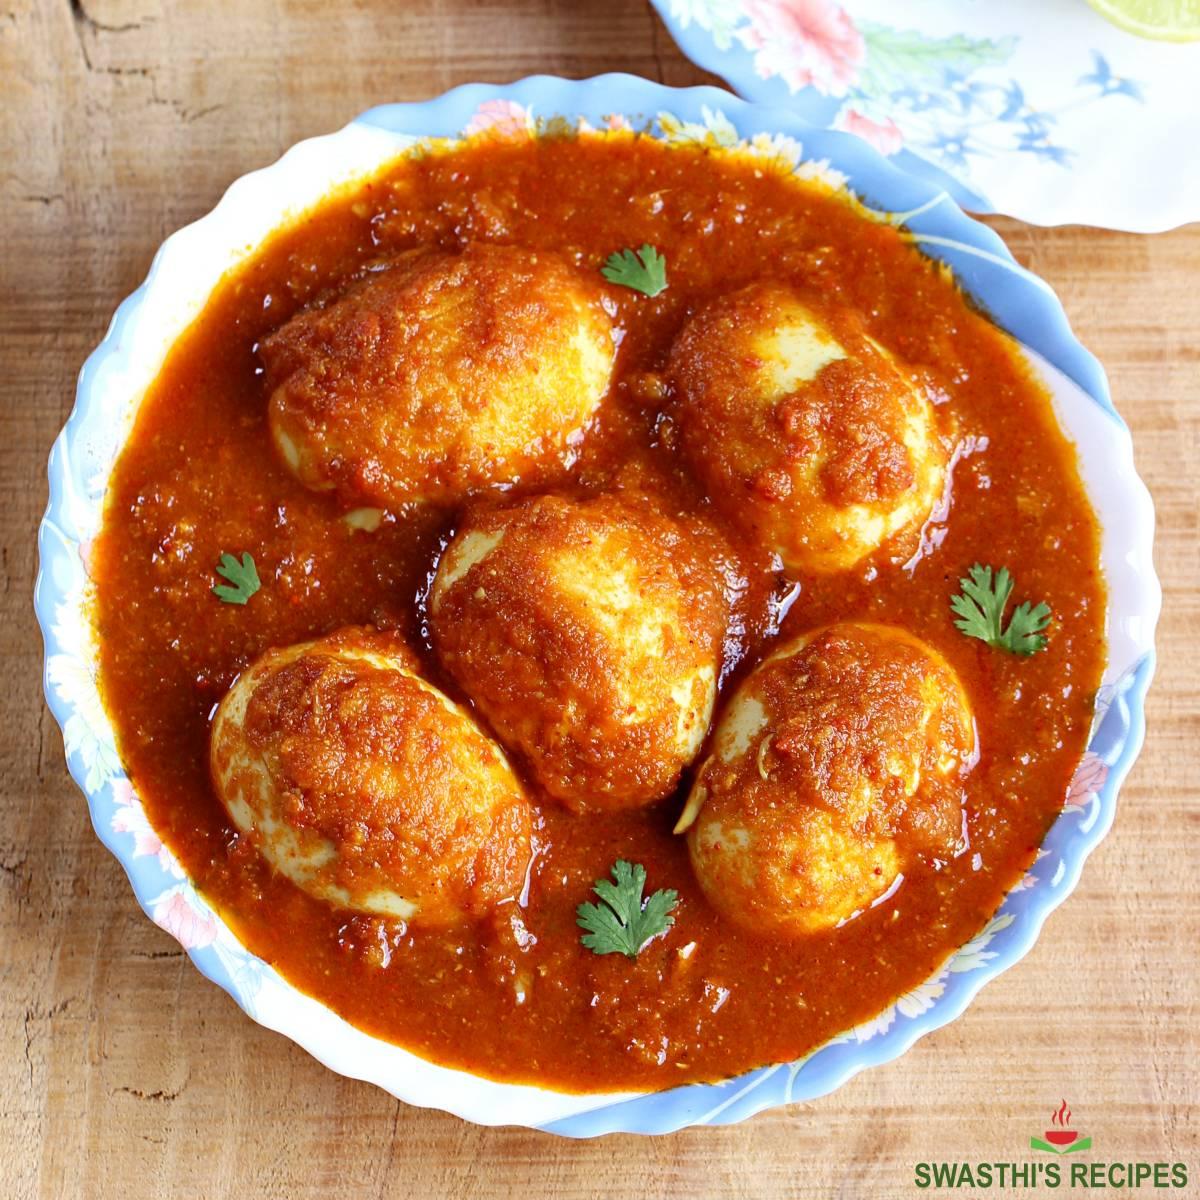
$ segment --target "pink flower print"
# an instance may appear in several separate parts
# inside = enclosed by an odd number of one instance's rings
[[[186,949],[197,949],[211,944],[217,936],[217,923],[211,913],[203,911],[186,896],[182,889],[173,889],[162,896],[155,902],[152,913],[155,923],[174,937]]]
[[[622,114],[610,114],[603,119],[602,132],[627,132],[632,131],[632,127],[627,118]],[[596,127],[591,124],[586,117],[581,116],[578,121],[577,129],[580,134],[594,134],[598,132]]]
[[[903,147],[903,134],[894,121],[888,118],[881,122],[872,119],[851,108],[845,108],[839,118],[836,127],[845,131],[856,135],[864,140],[880,153],[887,156],[897,153]]]
[[[1091,752],[1086,752],[1081,760],[1068,786],[1064,804],[1080,806],[1088,802],[1092,796],[1100,792],[1106,782],[1109,768],[1100,757]]]
[[[171,856],[152,826],[132,785],[127,778],[118,778],[112,783],[113,799],[116,807],[111,820],[111,827],[114,832],[131,834],[134,840],[133,856],[157,855],[164,869],[171,869]]]
[[[841,97],[855,79],[858,67],[865,59],[865,45],[862,36],[842,7],[831,0],[745,0],[744,11],[750,24],[739,32],[740,41],[754,54],[755,69],[762,78],[781,77],[793,92],[810,85],[823,94]]]
[[[531,112],[524,106],[509,100],[498,99],[482,102],[474,112],[464,131],[467,136],[486,134],[497,138],[518,139],[532,137],[534,129]]]

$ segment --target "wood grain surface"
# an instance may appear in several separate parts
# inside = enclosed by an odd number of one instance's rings
[[[1154,237],[994,222],[1019,259],[1056,286],[1081,337],[1105,362],[1158,510],[1157,555],[1166,597],[1146,748],[1122,794],[1116,826],[1026,961],[986,988],[967,1014],[890,1065],[864,1073],[827,1099],[771,1112],[735,1127],[575,1143],[521,1130],[482,1130],[335,1076],[286,1040],[253,1024],[139,912],[120,868],[93,836],[83,799],[65,773],[59,734],[41,699],[41,650],[31,606],[46,454],[72,404],[75,373],[166,234],[207,211],[232,179],[381,101],[424,98],[465,81],[625,70],[675,84],[703,82],[642,0],[350,0],[339,5],[308,0],[4,0],[0,5],[0,967],[0,1197],[418,1197],[913,1196],[916,1161],[1019,1159],[1063,1096],[1102,1159],[1183,1161],[1199,1177],[1197,1038],[1200,814],[1196,778],[1200,725],[1200,556],[1197,464],[1200,459],[1200,226]]]

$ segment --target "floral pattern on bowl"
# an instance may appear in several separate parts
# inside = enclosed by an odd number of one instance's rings
[[[812,123],[855,133],[909,171],[946,189],[968,210],[1005,212],[1037,224],[1084,223],[1142,232],[1162,230],[1200,218],[1200,159],[1180,152],[1200,135],[1194,78],[1200,67],[1200,48],[1144,41],[1112,27],[1084,3],[1049,5],[1042,0],[1011,0],[1004,4],[964,4],[946,0],[919,0],[902,6],[875,0],[651,0],[686,54],[750,100],[786,104]]]
[[[75,409],[50,454],[50,502],[38,537],[41,565],[34,599],[46,646],[45,680],[48,703],[62,727],[68,766],[86,795],[97,834],[121,862],[146,913],[185,947],[200,971],[230,993],[252,1018],[294,1039],[334,1070],[375,1083],[410,1103],[436,1107],[484,1124],[522,1124],[576,1137],[619,1131],[660,1134],[691,1124],[738,1121],[768,1106],[825,1095],[865,1066],[892,1060],[921,1036],[958,1016],[983,983],[1018,960],[1030,948],[1045,918],[1072,890],[1084,860],[1112,823],[1118,787],[1142,744],[1144,695],[1153,669],[1153,633],[1160,597],[1150,558],[1154,518],[1148,495],[1134,472],[1129,434],[1111,404],[1102,370],[1073,336],[1051,289],[1017,265],[993,233],[962,215],[945,193],[897,170],[856,137],[807,127],[789,112],[751,106],[710,88],[674,90],[626,75],[574,82],[538,76],[504,88],[470,85],[423,104],[394,104],[371,110],[337,133],[299,144],[272,166],[236,181],[213,213],[164,242],[142,287],[121,305],[102,344],[81,370]],[[1103,524],[1103,558],[1110,589],[1107,669],[1088,750],[1038,859],[991,922],[929,979],[859,1027],[846,1031],[800,1062],[768,1066],[733,1080],[642,1095],[573,1095],[486,1080],[428,1062],[399,1047],[373,1039],[295,988],[243,947],[193,886],[150,822],[121,766],[97,687],[94,637],[87,611],[89,548],[101,521],[106,480],[144,392],[173,340],[193,318],[222,274],[279,222],[348,179],[363,177],[429,138],[481,137],[530,138],[568,127],[579,136],[624,136],[633,127],[671,143],[699,142],[753,155],[767,168],[795,173],[826,189],[849,191],[869,218],[904,225],[917,245],[946,264],[969,294],[1020,341],[1053,394],[1060,419],[1079,447],[1081,470]]]

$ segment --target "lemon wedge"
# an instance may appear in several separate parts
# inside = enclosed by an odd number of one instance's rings
[[[1093,8],[1112,23],[1129,32],[1145,38],[1182,42],[1200,39],[1200,0],[1087,0]]]

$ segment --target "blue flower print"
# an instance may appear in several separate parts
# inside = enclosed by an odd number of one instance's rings
[[[1097,87],[1101,96],[1114,95],[1125,95],[1144,103],[1144,96],[1141,84],[1135,81],[1115,75],[1105,57],[1099,51],[1091,50],[1094,66],[1093,71],[1080,77],[1077,82],[1081,85],[1091,85]]]

